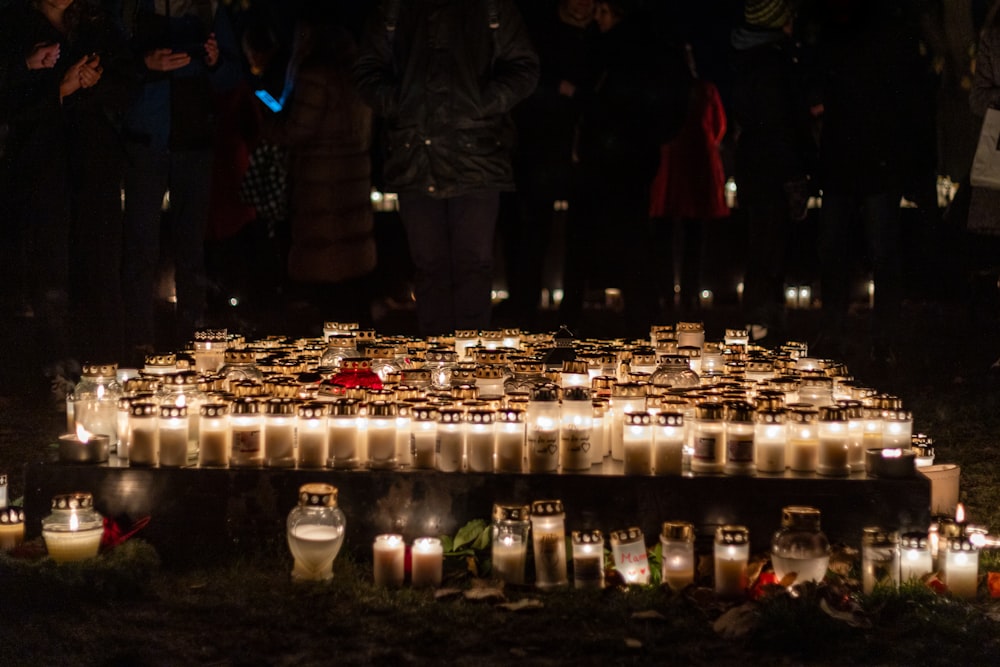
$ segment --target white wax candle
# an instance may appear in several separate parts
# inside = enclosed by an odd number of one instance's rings
[[[850,450],[845,436],[829,436],[821,437],[818,444],[816,470],[819,474],[827,476],[844,476],[850,474],[851,470],[849,456]]]
[[[780,437],[771,433],[776,430],[784,430],[783,425],[767,425],[762,428],[758,427],[757,435],[755,439],[755,465],[758,472],[771,473],[784,473],[786,466],[786,440],[783,433]]]
[[[396,459],[399,466],[409,466],[412,462],[412,454],[410,445],[411,421],[410,417],[397,417],[396,422]]]
[[[965,599],[973,599],[977,596],[978,578],[978,550],[958,551],[949,548],[945,556],[944,575],[945,584],[954,597]]]
[[[801,472],[812,472],[816,470],[819,440],[814,437],[803,437],[798,434],[792,434],[788,441],[787,452],[788,463],[790,468],[794,471]]]
[[[648,438],[634,438],[630,436],[629,429],[634,428],[626,425],[623,440],[623,473],[634,475],[648,475],[652,473],[652,441]],[[650,432],[647,426],[646,433]]]
[[[154,466],[158,463],[159,435],[155,422],[150,425],[137,426],[133,424],[130,435],[129,464],[135,466]]]
[[[259,466],[261,462],[261,429],[259,417],[255,415],[233,415],[231,419],[232,445],[231,466]]]
[[[229,461],[231,448],[231,435],[229,429],[211,429],[202,427],[199,438],[199,466],[227,466]]]
[[[591,456],[590,452],[592,445],[591,440],[593,427],[579,427],[564,424],[560,431],[560,452],[562,469],[570,471],[589,470],[591,466]]]
[[[718,595],[728,597],[737,597],[744,594],[748,584],[747,561],[745,557],[741,557],[733,547],[725,547],[728,551],[722,554],[716,553],[714,566],[715,578],[715,590]]]
[[[492,472],[494,467],[493,461],[495,445],[495,437],[492,423],[488,425],[478,424],[470,424],[466,439],[466,445],[469,470],[475,472]]]
[[[0,551],[8,551],[13,549],[22,543],[24,538],[24,523],[21,521],[17,523],[0,523]],[[3,512],[7,510],[0,508]]]
[[[188,432],[187,425],[183,424],[180,428],[168,427],[161,424],[159,430],[159,464],[163,467],[176,467],[183,466],[187,463],[188,445]]]
[[[555,428],[544,428],[539,425],[529,425],[527,434],[528,472],[551,472],[557,470],[559,459],[559,430]]]
[[[418,422],[412,423],[411,440],[411,464],[413,468],[426,469],[431,469],[435,468],[436,446],[436,433],[437,425],[433,422]]]
[[[439,425],[437,435],[435,466],[441,472],[456,472],[462,470],[465,448],[465,433],[462,425]]]
[[[657,475],[681,475],[683,470],[683,428],[665,427],[658,430],[654,436],[654,449],[653,472]]]
[[[264,459],[267,465],[272,465],[291,462],[294,458],[295,426],[295,419],[282,416],[269,415],[264,419],[263,440]]]
[[[521,472],[523,464],[525,440],[524,425],[519,423],[501,424],[496,435],[496,472]]]
[[[527,545],[519,535],[506,535],[493,541],[491,557],[493,572],[497,578],[507,583],[520,585],[524,583],[527,549]]]
[[[574,569],[574,587],[579,589],[586,588],[603,588],[604,580],[603,546],[599,544],[587,544],[585,545],[574,545],[573,565]]]
[[[298,524],[287,533],[287,539],[294,561],[292,576],[295,581],[324,581],[333,578],[333,563],[342,545],[344,535],[342,527],[308,524]]]
[[[358,419],[354,417],[330,417],[328,421],[329,433],[329,453],[335,468],[352,468],[357,466],[359,445],[358,428]]]
[[[443,569],[443,548],[440,539],[429,537],[415,539],[411,552],[411,583],[413,587],[436,587],[441,584]]]
[[[663,551],[661,581],[668,584],[672,590],[678,591],[694,582],[694,562],[693,551],[672,549]]]
[[[329,457],[328,442],[329,433],[325,426],[317,428],[300,428],[297,435],[297,448],[298,466],[308,468],[321,468],[326,466]]]
[[[369,419],[367,434],[369,466],[377,468],[386,468],[395,466],[396,439],[395,426],[395,418],[391,419]]]
[[[373,546],[373,577],[376,585],[390,587],[400,587],[403,583],[404,577],[405,545],[401,535],[395,534],[384,534],[376,536]]]
[[[43,530],[43,538],[50,557],[57,563],[63,563],[82,560],[96,556],[99,549],[103,530],[102,526],[91,529],[75,531],[61,531]]]
[[[901,550],[900,567],[900,576],[901,582],[908,582],[912,580],[920,580],[927,574],[933,570],[933,565],[931,553],[929,548],[905,548]]]

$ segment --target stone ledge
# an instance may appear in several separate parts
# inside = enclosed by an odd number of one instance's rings
[[[29,538],[40,535],[42,517],[48,514],[52,495],[83,490],[94,494],[96,508],[104,515],[129,522],[148,515],[153,518],[140,535],[155,546],[167,564],[186,565],[212,558],[226,559],[284,542],[286,515],[296,503],[299,486],[309,482],[327,482],[339,488],[339,504],[348,519],[345,548],[360,558],[369,558],[373,536],[386,532],[400,532],[408,541],[424,535],[452,534],[471,519],[489,519],[494,502],[528,504],[535,499],[560,498],[565,505],[567,530],[593,528],[607,531],[638,525],[653,545],[664,520],[686,520],[695,524],[700,548],[708,550],[717,525],[742,524],[750,530],[752,550],[767,549],[772,534],[779,526],[783,506],[806,505],[821,509],[823,529],[832,541],[859,547],[863,526],[874,525],[905,530],[926,528],[930,522],[930,481],[919,473],[912,479],[875,479],[860,473],[842,479],[796,474],[742,477],[714,475],[670,477],[622,476],[611,465],[597,466],[589,473],[532,474],[448,473],[420,470],[395,471],[361,470],[139,468],[112,465],[33,463],[26,465],[26,531]]]

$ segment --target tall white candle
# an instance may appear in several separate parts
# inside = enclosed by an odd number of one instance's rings
[[[977,596],[978,580],[978,567],[979,555],[978,550],[972,543],[967,536],[961,536],[953,537],[948,540],[943,573],[946,585],[953,596],[964,599],[973,599]]]
[[[404,579],[405,553],[405,546],[402,536],[397,534],[383,534],[376,536],[373,546],[373,575],[375,584],[379,586],[392,587],[401,587]]]
[[[440,539],[431,537],[423,537],[415,540],[411,550],[411,583],[413,587],[436,587],[441,584],[443,572],[443,549]]]

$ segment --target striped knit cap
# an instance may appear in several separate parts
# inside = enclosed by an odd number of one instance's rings
[[[773,29],[780,29],[792,20],[792,10],[787,0],[746,0],[744,14],[745,22],[749,25],[762,28]]]

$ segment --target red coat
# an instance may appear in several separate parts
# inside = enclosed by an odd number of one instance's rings
[[[726,115],[716,86],[708,81],[696,80],[693,86],[686,120],[678,135],[668,143],[661,146],[661,157],[658,171],[651,185],[650,218],[657,218],[709,220],[727,217],[730,212],[725,200],[725,175],[719,150],[721,141],[726,131]]]

